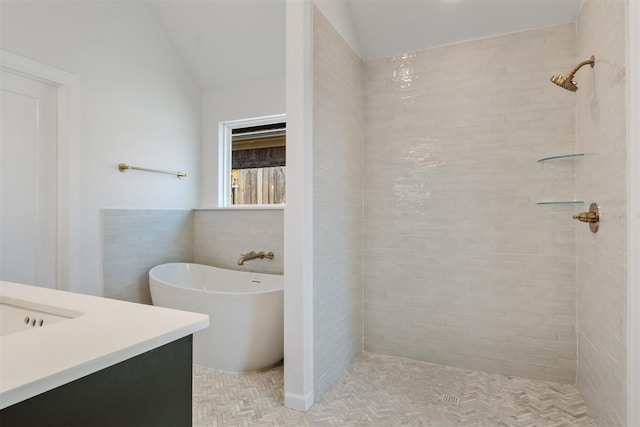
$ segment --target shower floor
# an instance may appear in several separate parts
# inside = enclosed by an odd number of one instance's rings
[[[197,426],[369,426],[595,426],[581,395],[574,386],[453,368],[395,357],[368,353],[363,353],[306,414],[283,407],[283,366],[263,371],[234,374],[220,372],[194,365],[193,424]]]

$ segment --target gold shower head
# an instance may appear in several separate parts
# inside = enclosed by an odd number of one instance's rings
[[[577,71],[583,66],[589,64],[593,69],[595,62],[595,56],[591,56],[590,60],[583,61],[579,64],[572,70],[568,73],[564,75],[555,75],[550,78],[551,82],[563,88],[572,92],[576,92],[578,89],[577,83],[573,79]]]
[[[555,84],[559,86],[572,92],[574,92],[578,90],[577,83],[573,80],[574,74],[567,74],[565,75],[558,75],[552,76],[550,80]]]

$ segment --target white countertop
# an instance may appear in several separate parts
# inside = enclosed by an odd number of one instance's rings
[[[84,313],[80,316],[37,328],[0,337],[0,409],[4,408],[77,379],[191,334],[208,326],[210,321],[207,315],[133,303],[0,281],[0,296],[8,297]]]

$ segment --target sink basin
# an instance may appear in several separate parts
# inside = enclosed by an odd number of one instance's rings
[[[60,307],[51,306],[3,296],[0,296],[0,336],[4,336],[47,326],[48,325],[75,318],[81,316],[83,313]]]

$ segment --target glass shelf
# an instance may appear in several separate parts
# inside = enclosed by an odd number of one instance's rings
[[[570,154],[560,155],[548,157],[537,160],[538,164],[539,163],[551,160],[562,159],[580,157],[584,156],[584,153],[574,153]]]
[[[535,203],[538,205],[572,205],[583,204],[586,202],[582,201],[543,201]]]

